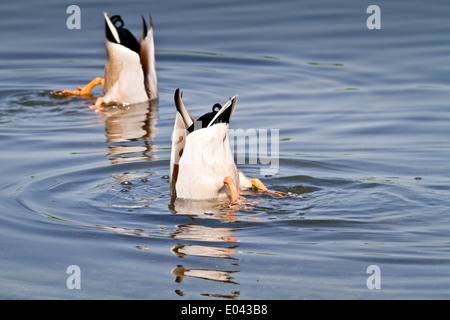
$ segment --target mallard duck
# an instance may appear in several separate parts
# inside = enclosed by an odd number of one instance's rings
[[[155,66],[153,31],[152,19],[149,13],[149,25],[148,29],[145,19],[142,16],[143,24],[143,30],[138,42],[128,29],[124,28],[124,22],[120,16],[116,15],[109,18],[105,11],[104,15],[106,26],[106,48],[107,60],[105,65],[104,78],[97,77],[84,87],[79,87],[78,90],[63,90],[58,93],[63,94],[89,95],[91,90],[98,84],[103,84],[104,96],[98,98],[95,104],[97,106],[110,103],[119,104],[131,104],[138,103],[157,98],[158,94],[157,80]]]
[[[187,110],[183,103],[181,90],[177,89],[174,96],[175,104],[177,110],[172,138],[172,144],[170,164],[170,187],[172,199],[179,198],[193,200],[208,200],[212,199],[222,201],[231,198],[231,202],[235,203],[242,199],[240,192],[253,186],[263,191],[269,191],[259,179],[250,179],[236,167],[229,143],[228,129],[230,120],[236,108],[237,96],[232,97],[225,105],[216,104],[212,107],[212,111],[203,115],[196,120]]]

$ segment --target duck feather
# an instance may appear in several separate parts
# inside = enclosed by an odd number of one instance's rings
[[[106,24],[106,46],[107,60],[105,66],[104,91],[104,103],[119,103],[132,104],[146,101],[152,99],[157,98],[158,93],[154,53],[153,25],[149,14],[149,28],[147,29],[146,24],[143,26],[146,31],[142,33],[138,41],[134,37],[129,30],[123,27],[124,23],[120,16],[117,15],[109,18],[107,12],[104,13]]]
[[[236,167],[229,143],[228,129],[230,120],[236,107],[237,96],[232,97],[221,109],[204,115],[194,122],[191,116],[184,105],[181,98],[181,92],[177,88],[174,98],[177,110],[172,138],[172,143],[170,177],[171,194],[173,199],[177,198],[195,200],[218,199],[229,199],[229,190],[223,183],[224,177],[229,176],[233,178],[240,190],[242,188],[238,179],[245,177]],[[195,126],[196,123],[206,115],[210,118],[206,125]],[[194,130],[187,129],[194,125]]]

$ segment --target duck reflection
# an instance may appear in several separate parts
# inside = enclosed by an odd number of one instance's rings
[[[177,226],[177,230],[171,234],[171,237],[177,240],[194,240],[198,241],[219,242],[231,242],[237,240],[232,236],[233,232],[233,228],[216,228],[193,224],[187,225],[181,225]]]
[[[221,258],[227,258],[233,260],[239,260],[230,256],[237,251],[233,250],[238,247],[237,245],[225,247],[202,246],[200,245],[189,245],[181,244],[172,248],[171,252],[181,258],[192,256],[212,257]]]
[[[157,132],[156,124],[157,122],[158,106],[157,108],[158,101],[155,99],[142,103],[127,105],[107,105],[102,108],[101,113],[106,118],[104,122],[105,123],[106,141],[110,143],[108,155],[112,163],[114,164],[136,160],[141,160],[144,158],[155,158],[156,156],[151,153],[157,150],[157,147],[152,143]],[[141,138],[145,145],[125,144],[123,142],[131,142]],[[135,154],[137,153],[142,155],[131,157],[123,157],[124,154]]]
[[[227,243],[237,241],[233,236],[233,228],[216,228],[193,224],[187,225],[179,225],[176,230],[169,237],[178,240],[190,241],[221,242]],[[239,246],[234,244],[227,246],[216,246],[181,243],[171,248],[171,252],[181,258],[193,256],[200,257],[210,257],[230,260],[234,262],[233,265],[237,266],[238,259],[231,256]],[[176,276],[176,283],[182,282],[185,277],[191,277],[217,281],[226,283],[239,284],[233,281],[232,273],[239,272],[238,270],[225,270],[195,269],[179,265],[172,270],[172,274]]]
[[[217,219],[224,223],[233,222],[236,218],[236,212],[233,211],[232,208],[226,207],[221,203],[217,201],[213,200],[209,201],[196,201],[181,199],[174,199],[169,206],[173,213],[179,215],[185,215],[189,216],[192,220],[201,219]]]
[[[191,277],[217,281],[225,283],[240,284],[231,280],[234,278],[230,276],[232,273],[239,272],[237,271],[210,270],[204,269],[192,269],[181,266],[183,265],[179,265],[172,270],[172,274],[176,276],[175,282],[181,283],[185,277]]]

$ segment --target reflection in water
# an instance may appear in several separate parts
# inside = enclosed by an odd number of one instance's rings
[[[171,238],[178,240],[191,240],[211,242],[233,242],[237,240],[232,236],[233,232],[233,228],[216,228],[193,224],[181,225],[177,226],[177,230],[170,235]],[[239,246],[233,245],[227,247],[223,247],[203,245],[178,244],[171,249],[174,254],[181,258],[192,256],[201,257],[209,257],[234,260],[239,260],[230,256],[237,251],[233,250]],[[176,277],[176,282],[181,283],[185,277],[191,277],[217,281],[227,283],[238,284],[232,280],[231,274],[240,271],[234,270],[223,270],[195,269],[186,267],[179,265],[171,271]],[[233,265],[237,265],[236,261]]]
[[[230,261],[229,265],[233,266],[234,270],[228,270],[228,268],[219,268],[218,263],[214,263],[210,268],[196,268],[183,265],[177,265],[171,272],[175,277],[175,283],[181,283],[187,278],[193,278],[213,281],[226,284],[239,285],[231,275],[241,271],[235,269],[239,265],[237,257],[231,257],[239,246],[234,244],[238,240],[233,236],[234,228],[224,227],[211,227],[200,224],[203,220],[198,220],[198,218],[205,219],[217,219],[224,223],[231,222],[235,220],[235,213],[215,202],[201,201],[187,201],[178,199],[170,205],[174,214],[187,215],[199,223],[184,224],[177,226],[175,231],[171,233],[170,237],[174,239],[183,241],[184,243],[179,243],[175,246],[171,248],[171,252],[181,258],[195,257],[225,259],[224,261]],[[239,296],[239,291],[233,291],[228,294],[219,294],[203,293],[204,296],[227,298],[233,299]],[[175,290],[176,295],[184,296],[184,292],[179,289]],[[227,243],[227,246],[218,246],[217,243]],[[191,244],[185,243],[190,241],[195,243]],[[204,243],[215,243],[210,245]]]
[[[240,291],[231,291],[229,295],[221,294],[209,294],[205,293],[200,295],[204,296],[219,298],[223,298],[234,299],[240,296]]]
[[[181,266],[183,265],[179,265],[172,270],[172,274],[176,276],[175,282],[180,283],[183,281],[184,277],[191,277],[222,282],[225,283],[240,284],[232,281],[233,277],[231,277],[231,274],[239,271],[210,270],[202,269],[192,269]]]
[[[141,160],[144,158],[155,158],[155,154],[147,154],[158,149],[152,143],[157,132],[156,123],[157,123],[158,101],[155,99],[144,103],[128,105],[115,105],[105,106],[102,110],[102,115],[106,117],[105,123],[105,127],[107,142],[110,143],[108,156],[110,156],[110,160],[114,164],[136,160]],[[142,139],[145,145],[139,145],[119,144],[117,143],[130,142],[138,139]],[[124,154],[132,154],[139,153],[143,155],[132,157],[123,157]]]
[[[207,246],[193,245],[189,245],[181,244],[172,248],[171,251],[179,257],[182,258],[189,256],[200,256],[209,257],[224,258],[228,258],[234,260],[238,260],[230,256],[237,251],[233,250],[239,246],[219,247]]]
[[[236,212],[225,206],[224,204],[214,200],[208,201],[194,201],[182,199],[177,199],[168,206],[174,214],[183,215],[187,215],[195,219],[199,218],[206,219],[217,219],[224,223],[233,222],[236,217]]]
[[[181,225],[177,226],[177,230],[171,234],[171,237],[177,240],[194,240],[198,241],[219,242],[225,242],[236,241],[236,239],[230,236],[234,233],[232,228],[216,228],[203,226],[201,225],[190,224],[188,225]]]

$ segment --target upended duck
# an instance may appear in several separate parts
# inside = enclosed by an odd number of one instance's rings
[[[91,90],[97,85],[103,84],[104,96],[96,99],[95,106],[98,107],[104,104],[130,104],[139,103],[154,99],[158,97],[157,77],[156,76],[154,51],[153,26],[151,17],[149,13],[149,24],[148,28],[145,20],[142,16],[143,24],[143,29],[138,41],[129,30],[125,28],[122,18],[118,15],[113,16],[109,18],[105,11],[104,14],[106,29],[106,41],[105,39],[107,59],[104,72],[104,78],[97,77],[84,87],[78,87],[78,90],[64,90],[54,93],[65,95],[89,95]]]
[[[172,144],[170,164],[170,187],[172,199],[205,200],[213,199],[223,201],[231,198],[231,203],[237,203],[243,198],[240,194],[241,190],[249,189],[253,186],[261,191],[271,192],[281,196],[278,192],[268,190],[259,179],[250,179],[236,167],[229,143],[228,129],[230,120],[236,108],[237,96],[232,97],[223,107],[216,103],[210,112],[203,115],[196,120],[187,110],[183,103],[181,90],[177,89],[174,96],[175,103],[177,111],[172,138]]]

